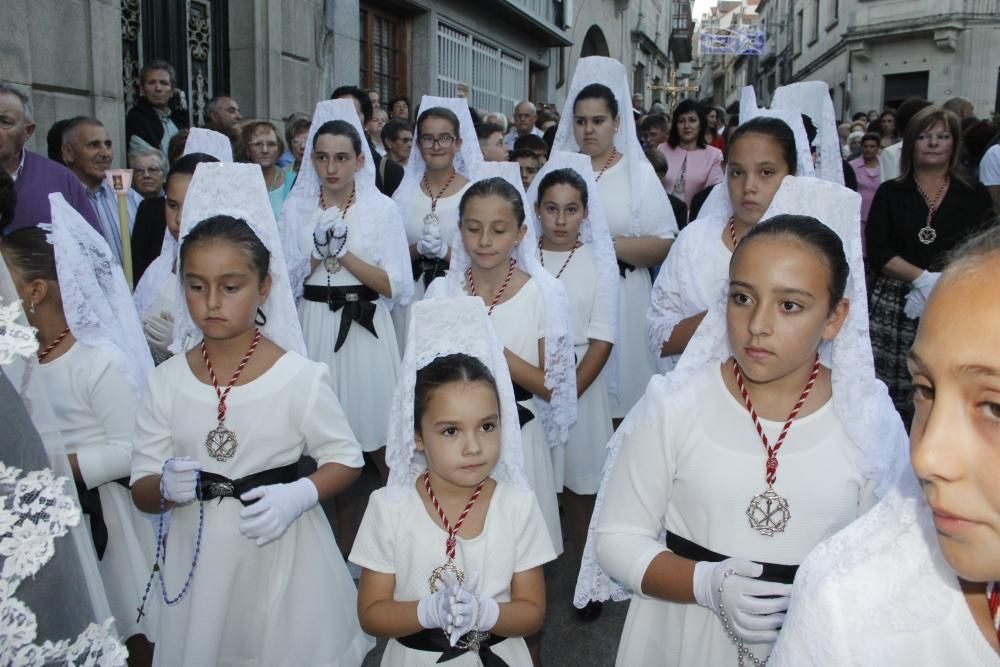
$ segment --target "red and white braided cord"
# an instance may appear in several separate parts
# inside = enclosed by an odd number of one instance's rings
[[[236,382],[255,351],[262,336],[259,328],[255,330],[255,335],[249,349],[242,359],[225,389],[225,391],[220,391],[218,380],[215,374],[214,369],[209,359],[204,339],[201,344],[201,352],[217,395],[219,399],[218,414],[218,422],[224,422],[226,411],[225,401],[230,391]]]
[[[474,491],[472,495],[461,513],[457,522],[453,526],[449,521],[445,513],[431,487],[429,475],[429,471],[424,473],[424,487],[434,507],[437,511],[443,523],[448,535],[446,542],[446,552],[449,558],[455,558],[457,535],[459,530],[470,511],[483,490],[485,480],[481,481]]]

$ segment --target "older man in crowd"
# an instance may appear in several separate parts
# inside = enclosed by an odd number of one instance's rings
[[[509,150],[513,150],[515,141],[518,137],[533,134],[537,136],[542,136],[543,132],[534,126],[537,119],[537,113],[535,105],[531,102],[526,100],[521,102],[515,107],[514,114],[514,127],[508,132],[504,138],[504,144]]]
[[[219,95],[210,99],[206,106],[206,117],[205,128],[229,135],[236,124],[242,121],[242,117],[239,105],[233,98],[227,95]]]
[[[139,204],[146,199],[153,199],[163,196],[163,189],[167,168],[166,157],[157,149],[140,149],[134,151],[130,151],[128,155],[128,163],[133,172],[132,186],[128,193],[127,198],[130,230],[134,228],[136,214]]]
[[[0,165],[14,181],[17,200],[12,222],[5,228],[7,232],[51,222],[50,204],[48,198],[50,193],[59,192],[96,229],[100,230],[99,222],[80,183],[66,167],[43,156],[28,150],[24,147],[35,130],[32,105],[29,97],[12,85],[0,80]]]

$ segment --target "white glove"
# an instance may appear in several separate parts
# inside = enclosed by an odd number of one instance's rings
[[[243,508],[240,512],[240,533],[250,539],[255,539],[257,545],[262,546],[280,537],[301,514],[318,503],[318,490],[314,483],[306,477],[291,483],[266,485],[254,488],[240,496],[241,501],[258,500],[256,502]]]
[[[453,647],[461,635],[454,636],[452,629],[452,608],[457,594],[460,589],[454,573],[446,570],[441,577],[441,585],[436,592],[421,599],[418,603],[417,611],[418,621],[424,629],[442,629],[451,635],[451,643]]]
[[[173,340],[173,320],[171,314],[166,312],[161,312],[159,316],[155,315],[150,315],[143,319],[143,330],[155,359],[161,361],[172,356],[169,347]]]
[[[911,319],[917,319],[921,317],[931,293],[940,276],[940,272],[935,272],[923,271],[911,284],[911,289],[908,293],[905,299],[904,310],[904,314]]]
[[[417,244],[417,250],[419,254],[425,257],[433,257],[438,259],[442,259],[447,255],[448,249],[443,240],[440,229],[438,225],[424,225],[421,236]]]
[[[196,498],[197,474],[201,468],[201,463],[189,457],[170,458],[164,465],[160,479],[160,491],[162,498],[177,505],[189,503]]]
[[[745,642],[752,643],[774,642],[783,623],[792,585],[763,581],[756,579],[763,571],[763,565],[742,559],[731,558],[720,562],[699,561],[696,565],[693,580],[693,591],[698,604],[711,610],[721,618],[722,611],[736,635]],[[725,577],[727,571],[733,573]]]
[[[339,221],[333,227],[331,233],[330,250],[336,253],[334,256],[338,259],[342,258],[347,252],[347,241],[348,229],[346,223]]]
[[[479,592],[479,573],[474,573],[465,583],[461,584],[452,607],[453,638],[452,645],[461,637],[471,631],[488,632],[497,624],[499,613],[499,606],[495,599]]]
[[[913,281],[912,288],[917,290],[921,293],[925,300],[929,299],[931,292],[939,279],[941,274],[938,272],[930,272],[925,270]]]

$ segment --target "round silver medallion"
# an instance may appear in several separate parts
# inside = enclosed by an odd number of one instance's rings
[[[937,234],[935,229],[928,225],[920,229],[918,233],[918,238],[920,242],[926,245],[932,244],[936,239]]]
[[[751,500],[746,512],[747,517],[751,528],[766,536],[772,536],[776,533],[784,531],[790,519],[790,513],[788,501],[774,491],[770,484],[766,491],[757,495]]]
[[[235,433],[225,427],[223,422],[219,422],[216,428],[209,432],[206,438],[205,444],[210,456],[216,460],[221,462],[225,462],[233,457],[238,446],[237,438]]]
[[[337,258],[332,256],[328,256],[323,259],[324,267],[327,272],[333,274],[339,272],[341,269],[341,264]]]
[[[435,225],[439,224],[439,218],[433,211],[424,216],[423,223],[425,225]]]

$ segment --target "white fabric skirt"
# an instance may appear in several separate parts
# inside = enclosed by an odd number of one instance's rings
[[[556,484],[556,476],[551,449],[546,441],[544,429],[535,399],[520,402],[536,416],[522,428],[522,442],[526,477],[536,497],[557,555],[563,552],[563,544],[558,505],[557,493],[560,489]]]
[[[626,271],[626,277],[620,280],[620,324],[616,346],[619,360],[620,376],[619,399],[609,395],[611,414],[614,419],[624,418],[646,390],[649,380],[657,371],[657,360],[650,351],[647,337],[646,314],[650,302],[652,283],[648,268],[638,267],[633,271]]]
[[[357,322],[352,322],[345,342],[338,352],[334,352],[343,310],[331,312],[325,303],[307,301],[303,299],[298,306],[308,357],[327,364],[330,370],[331,386],[340,402],[352,431],[366,453],[385,447],[389,409],[399,374],[400,354],[391,317],[383,301],[377,301],[374,322],[377,338]]]
[[[603,468],[607,453],[607,444],[613,435],[608,390],[603,370],[578,400],[578,419],[571,429],[567,445],[551,449],[558,489],[565,488],[579,495],[593,495],[598,492],[603,475]],[[582,359],[587,346],[577,346],[578,359]]]
[[[404,305],[397,305],[391,310],[391,315],[400,352],[400,357],[404,353],[410,315],[411,304],[423,299],[426,292],[422,278],[414,281],[413,296],[410,304]]]

